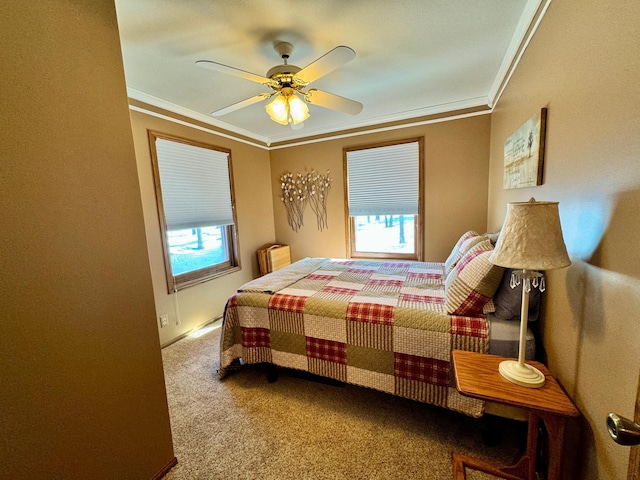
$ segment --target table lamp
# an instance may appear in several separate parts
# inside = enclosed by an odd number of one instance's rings
[[[492,264],[513,269],[510,281],[511,289],[522,284],[522,302],[518,360],[509,360],[501,362],[499,368],[500,374],[510,382],[535,389],[544,385],[545,377],[538,369],[525,363],[526,338],[528,317],[529,295],[531,288],[539,288],[542,293],[546,288],[544,275],[540,271],[566,267],[571,264],[562,235],[557,202],[537,202],[533,198],[528,202],[520,202],[508,203],[505,221],[494,250],[489,259]]]

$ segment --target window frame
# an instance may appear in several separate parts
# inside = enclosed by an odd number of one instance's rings
[[[343,172],[346,249],[348,258],[364,258],[410,260],[422,261],[423,257],[424,179],[424,137],[416,137],[406,139],[389,141],[343,148]],[[348,167],[348,152],[400,145],[409,143],[418,143],[418,214],[414,216],[414,254],[378,252],[362,252],[356,250],[356,233],[355,216],[349,216]]]
[[[240,270],[240,247],[238,233],[232,163],[232,154],[230,149],[155,131],[148,130],[149,143],[156,201],[167,286],[167,290],[169,294]],[[229,260],[207,267],[187,272],[177,275],[173,275],[172,269],[167,225],[160,178],[160,172],[156,144],[156,139],[179,143],[224,153],[227,157],[231,205],[233,220],[233,225],[221,225],[224,229],[227,249],[229,253]]]

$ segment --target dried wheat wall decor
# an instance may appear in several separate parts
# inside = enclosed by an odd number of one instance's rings
[[[319,174],[313,169],[309,172],[292,174],[291,172],[287,172],[280,176],[282,192],[281,200],[283,203],[287,212],[288,222],[292,229],[297,232],[299,228],[303,226],[304,214],[307,204],[310,204],[313,211],[316,215],[317,223],[317,227],[321,232],[324,228],[328,228],[327,209],[327,199],[331,186],[332,179],[328,169],[325,175]]]

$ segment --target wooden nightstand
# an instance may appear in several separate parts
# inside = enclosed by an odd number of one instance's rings
[[[498,367],[505,357],[455,350],[453,354],[453,359],[457,389],[464,395],[522,408],[528,412],[528,432],[526,452],[514,466],[500,466],[459,453],[453,453],[453,480],[466,480],[466,467],[481,471],[509,480],[535,480],[536,456],[539,420],[543,421],[548,434],[548,480],[560,480],[564,431],[566,417],[579,417],[579,412],[557,381],[542,363],[536,362],[527,362],[541,371],[545,376],[545,385],[540,388],[527,388],[509,382],[500,375]]]

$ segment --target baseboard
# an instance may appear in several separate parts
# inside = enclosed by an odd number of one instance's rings
[[[222,315],[214,318],[192,329],[165,343],[160,346],[162,349],[171,345],[188,336],[195,331],[196,331],[209,325],[222,320]]]
[[[153,480],[159,480],[166,476],[172,468],[176,466],[178,462],[177,458],[174,456],[171,461],[170,461],[156,474],[150,479]]]

